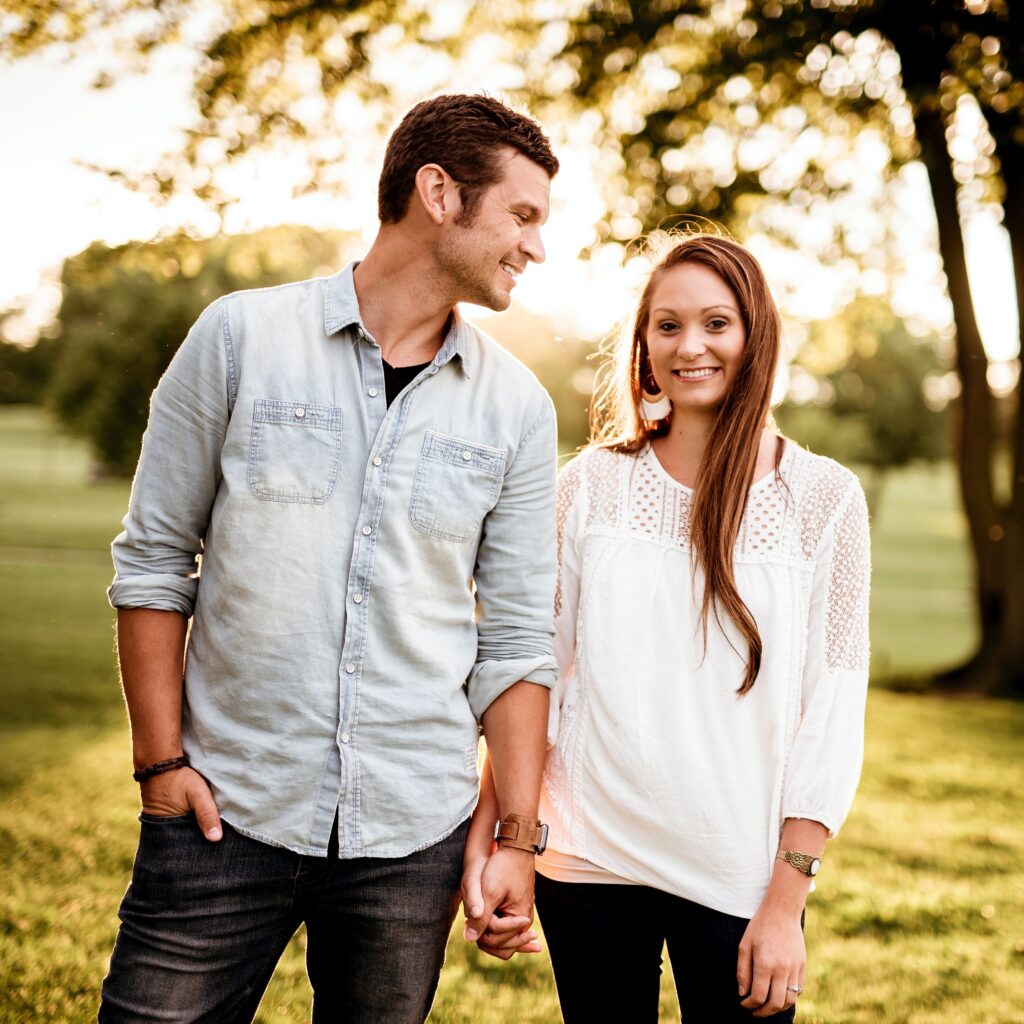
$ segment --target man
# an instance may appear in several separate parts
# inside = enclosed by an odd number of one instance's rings
[[[379,187],[380,232],[365,259],[333,277],[226,296],[202,313],[156,390],[123,533],[113,542],[119,655],[142,803],[140,844],[100,1009],[100,1021],[250,1022],[278,958],[299,923],[306,924],[315,1022],[421,1022],[429,1011],[457,901],[465,834],[476,797],[478,722],[486,735],[507,840],[487,862],[477,929],[484,945],[522,947],[531,934],[533,852],[548,696],[556,672],[551,650],[555,428],[550,399],[525,368],[459,316],[455,303],[468,300],[501,311],[526,264],[545,258],[540,236],[557,161],[538,125],[486,96],[442,96],[410,110],[389,141]]]

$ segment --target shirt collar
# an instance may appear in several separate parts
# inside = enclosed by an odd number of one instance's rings
[[[360,340],[368,335],[362,321],[355,289],[353,274],[358,262],[352,262],[339,272],[326,280],[324,306],[324,323],[326,332],[330,337],[345,328],[354,325],[359,329],[353,333],[353,338]],[[456,307],[452,312],[451,325],[443,343],[433,362],[441,367],[458,355],[465,375],[471,379],[474,367],[472,331]]]

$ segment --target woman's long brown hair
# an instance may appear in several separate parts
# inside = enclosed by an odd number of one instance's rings
[[[639,301],[631,336],[625,337],[616,365],[597,390],[591,411],[592,443],[626,453],[637,454],[654,438],[668,433],[668,421],[652,422],[643,418],[641,392],[651,388],[652,376],[646,338],[652,295],[661,277],[672,268],[691,262],[711,269],[728,285],[736,299],[747,336],[737,377],[718,410],[695,483],[691,521],[691,545],[694,562],[702,568],[706,582],[700,607],[705,648],[710,613],[721,629],[720,608],[730,617],[749,647],[746,668],[738,694],[743,695],[753,687],[761,665],[762,641],[752,614],[740,596],[735,583],[733,553],[754,472],[762,431],[769,421],[771,396],[780,348],[781,327],[779,314],[759,264],[745,248],[728,238],[704,232],[683,235],[651,271]],[[774,456],[777,473],[783,447],[781,437]]]

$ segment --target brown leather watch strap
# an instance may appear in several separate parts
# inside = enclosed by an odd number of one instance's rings
[[[505,846],[526,851],[539,855],[543,853],[547,843],[548,827],[538,819],[516,814],[510,814],[501,819],[496,825],[494,837],[499,846]]]

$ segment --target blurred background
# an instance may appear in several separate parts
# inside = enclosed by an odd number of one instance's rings
[[[761,259],[785,318],[785,351],[774,415],[787,436],[858,470],[871,504],[874,555],[872,684],[864,781],[848,826],[832,845],[808,914],[809,975],[802,1021],[1024,1023],[1024,418],[1020,414],[1020,305],[1024,287],[1024,10],[1016,0],[367,0],[6,0],[0,9],[0,848],[5,894],[0,913],[0,1023],[91,1019],[134,849],[136,796],[112,646],[109,545],[123,515],[152,389],[198,312],[223,292],[332,272],[366,250],[376,225],[376,179],[388,132],[411,104],[442,91],[490,91],[540,118],[562,161],[545,238],[550,258],[523,277],[510,312],[467,314],[533,368],[556,400],[564,456],[586,441],[587,406],[602,353],[629,312],[646,266],[635,242],[645,232],[708,220],[726,227]],[[555,1021],[559,1014],[545,954],[500,965],[465,947],[455,932],[432,1019],[442,1022]],[[290,946],[260,1010],[260,1022],[309,1020],[301,933]],[[662,1019],[679,1020],[666,963]]]

